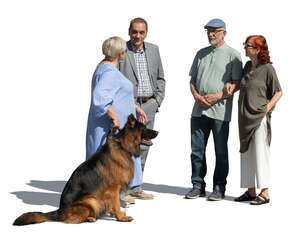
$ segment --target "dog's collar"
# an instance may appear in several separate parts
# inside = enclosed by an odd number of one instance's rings
[[[112,126],[114,124],[111,124],[108,134],[108,136],[113,136],[117,135],[120,131],[120,129]]]

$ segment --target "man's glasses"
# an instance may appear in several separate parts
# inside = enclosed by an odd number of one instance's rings
[[[215,30],[217,29],[213,30],[209,29],[205,29],[205,31],[208,35],[209,34],[211,33],[215,35],[216,34],[220,32],[223,32],[225,30]]]

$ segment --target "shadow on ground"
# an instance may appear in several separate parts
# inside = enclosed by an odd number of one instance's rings
[[[12,192],[17,198],[21,199],[24,203],[34,205],[47,205],[55,207],[59,207],[60,196],[67,181],[51,181],[31,180],[27,185],[52,192],[42,192],[24,191],[20,191]],[[144,183],[143,185],[143,189],[152,192],[171,194],[183,196],[191,189],[189,188],[175,186],[171,186],[162,184],[158,184]],[[234,197],[230,196],[225,196],[225,200],[229,201],[233,201]],[[211,194],[207,191],[207,195]]]
[[[31,180],[27,185],[37,188],[49,191],[53,191],[51,192],[44,192],[22,191],[18,191],[10,193],[13,194],[18,198],[21,199],[24,203],[34,205],[47,205],[59,208],[59,204],[61,193],[66,183],[66,181],[49,181]]]
[[[170,186],[162,184],[158,184],[144,183],[143,185],[143,189],[149,191],[162,193],[173,194],[181,196],[185,196],[190,190],[192,188],[187,188],[175,186]],[[225,200],[230,201],[234,201],[234,199],[235,197],[225,195]],[[207,196],[211,194],[211,192],[206,192],[206,194]]]

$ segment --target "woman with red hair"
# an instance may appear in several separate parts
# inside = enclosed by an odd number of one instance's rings
[[[237,201],[251,201],[250,204],[257,205],[268,203],[270,199],[268,191],[269,183],[269,163],[271,135],[271,127],[270,125],[271,113],[275,105],[282,95],[281,87],[269,56],[268,46],[265,38],[261,34],[247,37],[244,45],[246,56],[251,59],[246,64],[244,68],[243,75],[240,85],[240,92],[238,104],[240,145],[241,159],[241,187],[249,189],[244,194],[234,200]],[[261,190],[260,194],[256,197],[256,187]]]

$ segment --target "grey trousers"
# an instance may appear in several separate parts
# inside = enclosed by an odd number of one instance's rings
[[[153,129],[154,125],[155,115],[157,111],[158,107],[158,105],[155,99],[153,98],[151,99],[149,99],[146,103],[140,104],[139,105],[144,111],[146,113],[148,121],[147,119],[147,122],[145,124],[147,128],[152,129]],[[141,161],[142,171],[144,171],[144,169],[147,157],[149,150],[149,146],[147,146],[141,145],[140,150],[141,148]]]
[[[147,121],[145,124],[147,128],[152,129],[153,129],[154,125],[155,115],[156,111],[157,113],[158,105],[155,99],[153,98],[151,99],[150,99],[145,103],[141,103],[143,104],[138,103],[139,106],[143,109],[147,116]],[[141,156],[140,154],[141,160],[142,171],[144,172],[144,169],[147,157],[149,150],[149,146],[140,145],[141,152]],[[133,187],[129,190],[129,194],[141,191],[143,187],[139,186],[135,186],[137,187]]]

